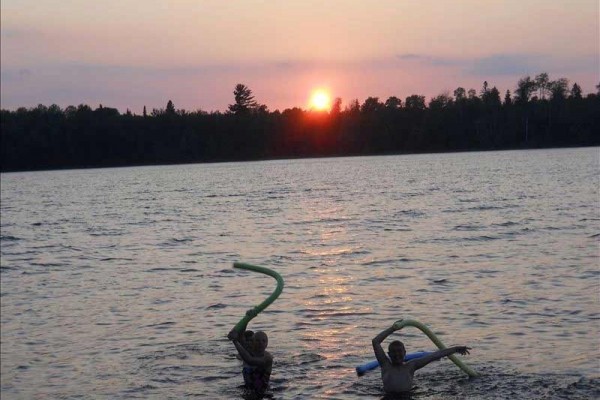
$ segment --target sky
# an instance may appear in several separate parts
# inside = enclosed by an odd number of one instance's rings
[[[327,1],[301,0],[102,0],[1,0],[0,105],[3,109],[29,108],[42,104],[106,106],[141,114],[143,108],[164,108],[170,99],[179,110],[225,111],[232,102],[236,83],[243,83],[252,90],[256,100],[272,111],[295,107],[307,108],[311,92],[319,87],[342,99],[342,107],[357,98],[361,103],[368,97],[379,97],[382,102],[392,95],[403,99],[413,94],[431,97],[444,93],[452,94],[457,87],[480,90],[484,81],[504,92],[515,88],[519,78],[547,72],[551,79],[566,78],[582,87],[584,93],[595,92],[600,79],[600,0],[331,0]]]

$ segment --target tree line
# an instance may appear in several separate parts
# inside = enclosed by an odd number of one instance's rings
[[[403,99],[393,96],[384,101],[371,96],[362,103],[354,99],[343,107],[342,99],[336,98],[329,113],[295,108],[270,112],[267,106],[256,101],[250,88],[240,83],[234,89],[234,101],[225,112],[188,111],[176,108],[170,99],[164,109],[157,109],[137,115],[101,105],[94,110],[89,105],[69,106],[63,109],[56,105],[0,111],[0,171],[52,169],[270,159],[285,158],[510,149],[600,145],[600,83],[596,88],[599,92],[583,95],[579,84],[570,85],[567,79],[550,80],[548,74],[542,73],[533,78],[527,76],[519,80],[513,93],[508,91],[502,96],[496,87],[490,87],[486,80],[480,90],[458,88],[451,93],[443,93],[426,101],[424,96],[414,94]]]

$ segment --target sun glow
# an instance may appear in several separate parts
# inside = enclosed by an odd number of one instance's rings
[[[326,90],[322,89],[317,89],[312,92],[309,102],[309,108],[313,110],[320,111],[329,111],[331,107],[331,98],[329,94]]]

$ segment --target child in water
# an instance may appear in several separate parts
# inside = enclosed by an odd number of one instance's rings
[[[383,331],[372,340],[373,348],[381,369],[384,391],[389,394],[392,393],[403,393],[408,392],[412,389],[414,372],[432,362],[453,354],[458,353],[462,355],[469,354],[470,347],[462,346],[457,346],[435,352],[423,357],[404,362],[406,351],[403,343],[396,340],[389,344],[389,359],[386,355],[381,345],[384,339],[399,328],[395,324]]]
[[[271,354],[266,351],[268,344],[268,338],[265,332],[259,330],[253,334],[243,328],[240,332],[233,329],[229,332],[228,337],[233,343],[237,350],[244,364],[243,369],[243,377],[246,388],[250,389],[260,394],[264,393],[268,387],[271,372],[273,359]]]

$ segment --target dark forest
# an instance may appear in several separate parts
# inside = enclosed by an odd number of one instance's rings
[[[342,99],[336,98],[329,112],[308,111],[298,108],[272,111],[255,100],[251,89],[240,83],[235,88],[232,103],[226,113],[180,110],[169,100],[165,108],[137,115],[101,105],[94,110],[89,105],[69,106],[63,109],[56,105],[0,111],[1,171],[101,167],[314,157],[519,149],[600,145],[600,83],[596,88],[599,92],[583,95],[579,84],[570,85],[567,79],[550,80],[548,74],[542,73],[533,78],[528,76],[519,80],[513,94],[509,91],[502,94],[485,81],[479,90],[458,88],[451,93],[440,94],[427,102],[424,96],[412,95],[402,99],[393,96],[385,100],[370,96],[362,104],[354,100],[343,106]]]

